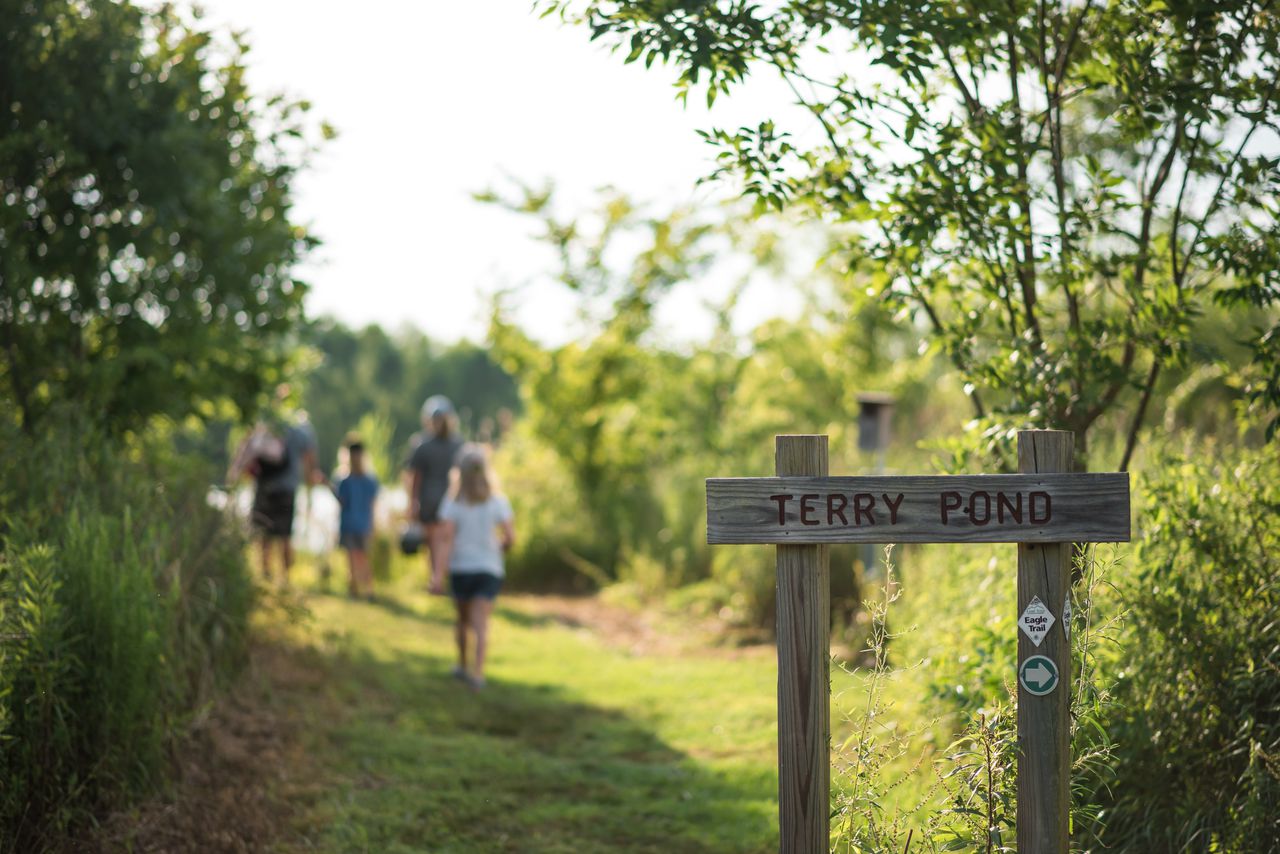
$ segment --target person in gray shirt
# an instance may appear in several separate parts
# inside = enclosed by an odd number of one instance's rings
[[[429,579],[435,576],[445,534],[439,516],[440,505],[448,491],[450,474],[463,443],[457,433],[454,409],[448,398],[435,394],[426,400],[421,411],[424,433],[411,451],[407,465],[411,475],[410,490],[410,517],[422,525]]]

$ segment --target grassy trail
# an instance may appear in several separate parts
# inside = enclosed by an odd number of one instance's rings
[[[451,603],[402,586],[367,604],[328,594],[304,593],[307,618],[288,620],[281,609],[266,609],[261,629],[305,654],[321,676],[288,689],[305,693],[290,704],[300,709],[299,734],[313,783],[295,811],[293,849],[332,851],[545,852],[749,852],[774,850],[776,843],[775,664],[771,647],[719,651],[682,637],[679,626],[659,627],[636,645],[634,631],[615,638],[595,620],[584,626],[571,614],[554,613],[537,597],[506,596],[498,600],[486,689],[474,694],[447,674],[453,659]]]

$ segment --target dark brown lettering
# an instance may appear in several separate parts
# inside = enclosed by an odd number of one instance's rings
[[[997,512],[998,520],[1002,525],[1005,521],[1005,511],[1007,507],[1011,519],[1021,525],[1023,516],[1023,502],[1021,492],[1015,493],[1016,499],[1016,504],[1012,501],[1002,492],[997,492]]]
[[[810,500],[815,501],[821,497],[819,494],[806,494],[801,496],[800,501],[800,520],[803,525],[812,526],[820,525],[820,521],[816,518],[811,519],[809,514],[817,510],[810,505]]]
[[[898,511],[904,499],[904,494],[898,493],[896,501],[891,501],[888,494],[882,494],[882,499],[889,509],[891,526],[898,524]]]
[[[788,494],[771,495],[769,499],[778,503],[778,525],[785,525],[786,519],[785,507],[787,501],[792,500],[795,496]]]
[[[1051,498],[1049,494],[1041,491],[1029,493],[1029,521],[1033,524],[1044,524],[1049,522],[1052,518],[1051,507]],[[1037,498],[1043,499],[1043,507],[1040,513],[1037,512]]]
[[[949,511],[958,510],[962,507],[962,498],[959,492],[942,492],[940,498],[941,524],[948,524]]]
[[[827,524],[830,525],[834,523],[834,518],[838,516],[842,524],[847,526],[849,523],[844,513],[848,503],[848,499],[843,494],[835,493],[827,496]],[[835,506],[838,499],[839,507]]]
[[[863,525],[862,521],[864,514],[867,520],[867,524],[874,525],[875,523],[873,512],[875,504],[875,499],[872,494],[864,493],[858,493],[853,496],[854,503],[855,525]]]
[[[989,493],[985,491],[976,491],[970,494],[967,510],[967,514],[971,523],[977,526],[985,526],[991,521],[991,498]],[[980,496],[982,501],[982,515],[979,519],[978,510],[978,500]]]

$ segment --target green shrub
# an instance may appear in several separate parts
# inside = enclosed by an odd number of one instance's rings
[[[1192,455],[1166,455],[1144,483],[1138,530],[1142,535],[1128,571],[1114,578],[1127,619],[1120,647],[1104,662],[1116,684],[1108,729],[1115,751],[1099,794],[1103,841],[1116,849],[1149,852],[1213,851],[1252,852],[1280,850],[1280,449],[1273,445],[1262,449],[1225,452],[1208,445]]]
[[[1280,452],[1275,448],[1226,452],[1207,446],[1195,453],[1158,456],[1134,490],[1138,517],[1132,549],[1097,546],[1076,573],[1072,672],[1073,846],[1135,852],[1280,851],[1280,524]],[[906,629],[920,626],[900,641],[905,662],[924,660],[933,711],[966,743],[999,716],[991,710],[1011,690],[1015,653],[1013,617],[1013,546],[982,547],[932,546],[919,550],[918,572],[907,585],[899,618]],[[981,837],[971,832],[953,840],[963,850],[982,850]]]
[[[3,436],[7,453],[0,465],[0,507],[5,519],[0,548],[0,850],[33,850],[46,846],[87,810],[102,808],[155,782],[184,720],[242,660],[252,587],[243,558],[243,543],[228,518],[206,503],[206,474],[136,441],[126,453],[108,451],[103,440],[68,427],[41,437]]]
[[[1015,545],[954,543],[898,547],[896,556],[905,562],[909,557],[912,571],[902,576],[902,598],[894,616],[895,631],[904,633],[893,649],[894,664],[923,661],[924,687],[936,712],[958,731],[1008,696],[1016,658],[1015,610],[1016,600],[1016,549]]]
[[[511,500],[515,515],[516,545],[507,558],[507,576],[509,584],[516,589],[565,590],[585,591],[604,586],[614,579],[600,566],[607,560],[609,545],[591,523],[578,490],[563,464],[549,447],[524,431],[518,429],[503,443],[495,461],[501,480],[501,489]]]

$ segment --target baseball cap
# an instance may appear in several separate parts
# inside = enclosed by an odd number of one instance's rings
[[[442,395],[432,395],[426,399],[421,409],[421,413],[424,418],[432,418],[441,416],[454,414],[454,409],[453,405],[449,399]]]

